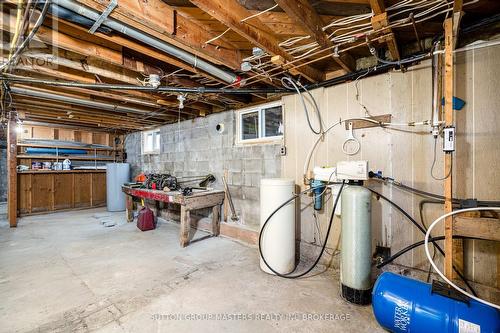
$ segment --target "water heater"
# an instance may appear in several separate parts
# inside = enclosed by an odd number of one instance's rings
[[[122,191],[121,185],[130,181],[130,164],[126,163],[108,163],[106,166],[106,176],[107,198],[107,210],[111,212],[124,211],[126,207],[125,199],[125,195]]]
[[[269,221],[262,235],[261,251],[268,264],[277,272],[281,274],[287,274],[293,271],[295,267],[295,200],[292,201],[279,210]],[[289,199],[295,194],[295,182],[291,179],[273,178],[275,179],[262,179],[260,190],[260,224],[261,228],[272,212]],[[261,257],[260,262],[261,269],[267,273],[274,274],[266,265]]]
[[[372,256],[371,235],[371,192],[367,189],[363,187],[361,182],[352,182],[343,189],[341,196],[342,205],[341,210],[341,293],[343,298],[352,303],[363,305],[369,304],[371,300],[371,260]]]
[[[461,301],[444,296],[432,290],[431,284],[388,272],[384,272],[378,279],[373,289],[372,303],[374,316],[380,325],[391,332],[402,333],[402,332],[421,333],[441,332],[454,333],[489,333],[500,332],[500,312],[492,307],[473,300]]]

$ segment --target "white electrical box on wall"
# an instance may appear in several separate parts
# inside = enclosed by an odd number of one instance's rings
[[[337,168],[336,172],[337,176],[337,179],[342,180],[368,180],[368,161],[338,161],[337,164]]]
[[[451,127],[445,127],[443,130],[443,151],[448,153],[449,152],[454,152],[455,150],[455,127],[449,126]]]

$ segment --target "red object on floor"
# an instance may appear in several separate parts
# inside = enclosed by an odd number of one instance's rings
[[[139,212],[139,214],[137,222],[137,226],[141,231],[145,231],[152,230],[156,228],[155,216],[152,210],[146,207],[143,207]]]

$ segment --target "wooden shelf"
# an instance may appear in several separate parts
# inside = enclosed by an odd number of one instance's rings
[[[66,146],[61,146],[36,144],[20,143],[17,144],[18,147],[30,147],[41,148],[68,149],[89,150],[110,151],[115,150],[111,147],[105,148],[106,147],[95,148],[91,147],[87,147],[71,146],[72,145]]]
[[[75,169],[71,170],[35,170],[19,171],[16,173],[21,174],[34,174],[53,173],[59,174],[62,173],[87,173],[104,172],[105,174],[106,170],[104,169]]]
[[[58,155],[60,156],[52,155],[35,155],[23,154],[21,155],[17,155],[18,160],[19,159],[49,159],[58,160],[56,159],[62,160],[66,159],[75,160],[108,161],[114,161],[116,157],[109,156],[111,157],[94,157],[91,155],[87,156],[83,155]]]

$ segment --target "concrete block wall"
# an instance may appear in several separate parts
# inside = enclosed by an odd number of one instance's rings
[[[281,142],[263,144],[243,145],[237,145],[235,140],[236,124],[236,114],[232,110],[203,117],[160,127],[161,139],[161,148],[159,154],[143,155],[141,151],[141,132],[132,133],[126,137],[125,148],[127,155],[127,162],[131,163],[132,176],[142,172],[170,173],[178,177],[198,175],[213,174],[217,180],[212,186],[219,189],[223,189],[222,178],[224,170],[228,170],[228,183],[236,210],[240,217],[240,225],[255,230],[259,230],[259,202],[260,182],[261,178],[273,178],[281,176],[281,157],[279,153]],[[225,131],[221,134],[216,131],[216,125],[220,123],[224,124]],[[209,212],[205,211],[207,218]]]

